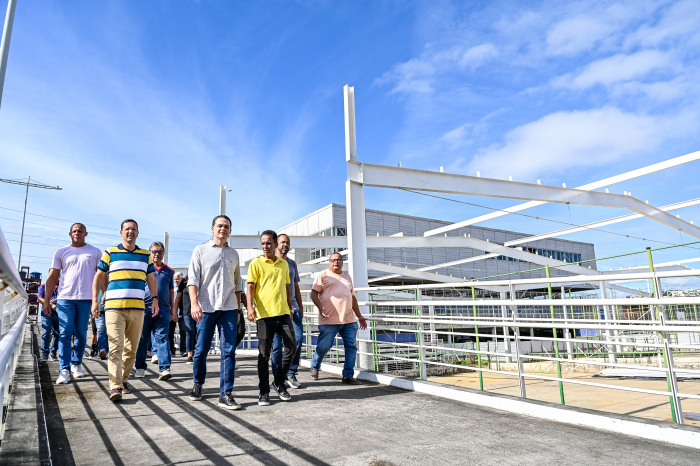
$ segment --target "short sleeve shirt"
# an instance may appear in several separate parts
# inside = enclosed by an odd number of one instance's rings
[[[294,260],[287,258],[287,264],[288,262],[290,280],[289,287],[291,296],[292,306],[292,310],[299,310],[300,308],[299,303],[296,302],[295,284],[300,282],[300,279],[296,262]]]
[[[352,309],[352,298],[354,295],[354,291],[351,277],[345,271],[340,274],[333,273],[330,269],[326,269],[317,276],[311,289],[317,292],[324,312],[329,317],[324,317],[319,310],[319,325],[336,325],[356,322],[356,317]]]
[[[58,299],[65,300],[92,300],[92,284],[97,266],[100,260],[100,250],[86,243],[84,247],[76,247],[69,245],[58,249],[54,255],[51,267],[60,271],[60,283],[58,293]]]
[[[256,284],[254,298],[257,319],[261,319],[278,316],[291,313],[287,301],[287,289],[290,282],[290,276],[289,267],[287,261],[276,257],[274,261],[263,256],[259,256],[251,261],[248,271],[247,282]]]
[[[40,285],[39,289],[37,294],[39,298],[45,298],[45,288],[46,284],[45,283]],[[57,298],[58,290],[58,286],[56,286],[52,294],[50,299],[55,299]]]
[[[147,274],[154,273],[155,269],[149,251],[136,247],[133,251],[129,251],[121,244],[108,248],[103,254],[98,266],[99,270],[109,273],[109,282],[107,287],[104,311],[115,310],[145,310],[145,290]]]
[[[183,294],[180,301],[180,305],[182,309],[182,315],[189,317],[191,316],[191,303],[188,288],[188,281],[183,278],[178,286],[178,292]]]

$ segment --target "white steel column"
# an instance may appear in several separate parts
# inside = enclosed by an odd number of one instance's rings
[[[226,215],[226,201],[227,187],[224,185],[220,185],[219,209],[219,215]]]
[[[605,338],[608,344],[606,346],[608,349],[611,363],[617,363],[617,355],[615,354],[616,348],[614,344],[609,344],[614,341],[613,334],[612,330],[605,330]],[[612,320],[612,316],[610,311],[610,307],[606,305],[603,306],[605,320],[608,322]],[[600,290],[601,298],[608,299],[606,286],[605,282],[600,282]]]
[[[365,208],[364,185],[361,180],[357,181],[350,181],[349,175],[346,184],[346,205],[348,244],[348,268],[355,287],[363,288],[368,286],[368,279]],[[357,164],[354,87],[344,85],[344,92],[346,159],[349,172],[352,165]],[[367,370],[374,370],[371,342],[365,341],[359,341],[359,348],[360,355],[356,363],[359,368]],[[370,340],[370,330],[359,330],[358,336],[360,340]],[[359,291],[356,298],[361,302],[369,300],[368,291]],[[360,305],[360,310],[363,315],[369,315],[369,307]]]
[[[164,240],[163,245],[164,243],[164,249],[163,262],[167,264],[168,264],[169,260],[169,232],[165,232],[164,235]]]
[[[510,346],[509,331],[509,326],[504,326],[502,327],[504,338],[504,352],[510,354],[511,350]],[[508,306],[504,305],[501,305],[501,316],[505,322],[508,317]],[[500,299],[503,300],[507,299],[506,292],[499,292]],[[506,363],[512,363],[512,359],[510,356],[506,358]],[[515,295],[511,295],[511,299],[516,299]]]

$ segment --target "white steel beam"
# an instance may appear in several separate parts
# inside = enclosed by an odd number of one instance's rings
[[[605,207],[623,208],[631,210],[700,239],[700,228],[662,211],[631,196],[525,183],[418,170],[369,164],[356,162],[348,162],[348,181],[363,184],[364,186],[419,190],[423,191],[517,199],[528,199],[559,203],[569,203]]]
[[[543,234],[526,237],[506,242],[504,245],[509,246],[554,237],[586,230],[593,228],[597,228],[627,221],[642,218],[642,214],[630,214],[596,222]],[[690,200],[659,207],[659,209],[665,212],[679,209],[691,206],[700,205],[700,198]]]
[[[692,153],[688,154],[644,167],[575,188],[579,190],[593,190],[625,181],[687,163],[700,159],[700,150]],[[546,202],[538,201],[530,201],[495,212],[487,214],[467,220],[428,231],[423,234],[426,236],[431,236],[443,233],[466,226],[477,224],[482,222],[541,205],[546,204]]]
[[[563,235],[577,232],[592,228],[596,228],[635,219],[642,218],[642,214],[629,214],[627,215],[591,223],[578,227],[574,227],[538,235],[529,236],[503,243],[506,246],[511,246]],[[487,254],[434,265],[417,269],[420,271],[428,271],[487,259],[496,257],[500,254]],[[676,203],[658,208],[664,211],[670,211],[700,204],[700,198]],[[368,280],[371,282],[382,280],[389,278],[396,278],[393,276],[387,276]]]

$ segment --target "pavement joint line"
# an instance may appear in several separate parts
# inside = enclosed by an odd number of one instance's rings
[[[691,426],[672,424],[667,422],[636,418],[611,413],[603,414],[599,412],[583,408],[556,405],[552,403],[530,399],[524,400],[514,396],[480,391],[462,387],[452,387],[439,383],[355,369],[355,377],[359,379],[449,399],[479,406],[561,423],[621,434],[639,438],[688,447],[700,450],[700,429]],[[321,371],[342,375],[343,366],[338,365],[322,363]],[[310,367],[310,361],[301,359],[300,365]]]

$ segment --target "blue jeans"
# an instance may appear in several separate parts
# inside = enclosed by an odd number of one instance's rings
[[[197,322],[190,316],[184,316],[183,318],[185,323],[186,331],[186,352],[193,352],[195,347],[197,327]]]
[[[228,310],[203,313],[203,320],[197,324],[197,340],[193,360],[193,379],[195,384],[203,385],[206,377],[206,359],[211,346],[215,328],[219,331],[221,353],[220,376],[220,397],[231,393],[234,385],[235,357],[235,347],[238,318],[239,314],[237,310]]]
[[[311,366],[314,369],[319,370],[323,359],[333,345],[335,337],[338,333],[343,340],[345,352],[344,365],[342,374],[344,378],[351,377],[354,375],[354,369],[357,351],[357,333],[359,326],[357,322],[353,323],[334,325],[319,325],[319,335],[316,349]]]
[[[59,319],[57,311],[53,310],[51,316],[47,316],[42,313],[41,318],[42,326],[41,349],[41,356],[43,359],[47,359],[50,351],[55,354],[57,353],[59,338]],[[53,345],[51,345],[51,339],[53,335]]]
[[[289,369],[287,376],[293,376],[297,374],[301,354],[303,339],[303,324],[300,310],[296,309],[293,313],[292,318],[296,339],[296,352]],[[273,376],[277,372],[282,356],[282,339],[279,333],[276,333],[273,339],[271,354],[271,365]]]
[[[109,354],[107,331],[106,333],[105,315],[103,310],[100,314],[100,317],[95,319],[95,322],[97,330],[97,338],[98,352],[104,350]]]
[[[153,349],[159,348],[158,353],[159,357],[158,361],[159,371],[170,369],[171,364],[168,337],[169,324],[171,315],[169,310],[159,312],[156,318],[152,317],[152,311],[149,307],[145,309],[142,333],[136,355],[135,364],[135,369],[147,369],[146,359],[147,353],[147,346],[152,334],[156,344]]]
[[[81,365],[87,340],[87,331],[91,309],[92,300],[57,300],[56,305],[59,321],[59,344],[58,348],[60,365],[60,370],[70,369],[70,365]],[[72,349],[71,346],[71,340],[75,337]]]

